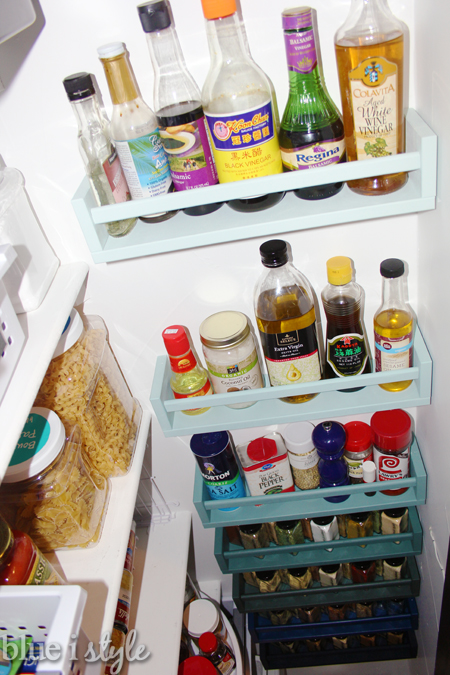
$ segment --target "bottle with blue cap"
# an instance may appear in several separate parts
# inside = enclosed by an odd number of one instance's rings
[[[320,478],[320,488],[338,487],[350,484],[347,464],[343,456],[346,439],[346,432],[344,426],[338,422],[332,421],[325,421],[315,427],[312,433],[312,439],[320,458],[319,460],[318,467]],[[326,500],[332,502],[340,502],[348,499],[349,495],[325,497]]]
[[[192,435],[190,447],[197,460],[203,480],[207,487],[211,499],[229,499],[245,497],[245,490],[233,449],[233,443],[231,435],[226,431]],[[234,508],[220,509],[226,511],[234,510]]]

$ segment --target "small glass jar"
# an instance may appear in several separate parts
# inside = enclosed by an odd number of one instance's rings
[[[369,618],[373,616],[372,608],[374,604],[370,601],[356,601],[356,614],[357,618]]]
[[[400,631],[388,631],[386,635],[387,643],[388,644],[394,645],[403,644],[404,640],[404,632]]]
[[[405,533],[408,529],[408,509],[405,507],[401,508],[385,510],[381,512],[381,533],[384,535]]]
[[[349,514],[347,521],[347,538],[361,538],[373,536],[373,518],[371,512],[364,512],[360,513]]]
[[[351,421],[344,425],[346,433],[346,439],[344,453],[344,458],[347,463],[350,482],[354,484],[363,482],[363,471],[362,466],[364,461],[369,460],[373,461],[372,433],[369,425],[363,422],[357,421]]]
[[[295,545],[304,543],[303,529],[301,520],[295,520],[291,521],[282,521],[274,523],[275,543],[280,546],[289,545]]]
[[[405,614],[405,600],[401,598],[399,599],[390,599],[386,601],[386,611],[387,615],[392,616],[398,615]]]
[[[270,620],[273,625],[285,625],[291,620],[293,616],[293,612],[289,609],[282,610],[269,610],[268,615]]]
[[[215,394],[262,388],[264,386],[260,368],[256,344],[250,326],[248,318],[242,312],[230,311],[223,311],[214,314],[204,320],[200,326],[200,337],[207,367]],[[246,408],[252,406],[256,401],[228,405],[231,408]]]
[[[313,542],[313,536],[311,526],[311,518],[303,518],[302,520],[301,518],[302,527],[304,538],[308,539]]]
[[[376,635],[374,634],[361,634],[359,635],[360,641],[360,643],[362,647],[375,647],[376,645]]]
[[[276,592],[282,582],[281,574],[279,570],[261,570],[255,573],[255,582],[261,593],[265,593]]]
[[[344,578],[351,580],[351,564],[349,563],[342,563],[342,570]]]
[[[274,645],[278,646],[281,652],[287,654],[296,653],[296,652],[298,648],[299,642],[298,640],[294,640],[290,641],[280,641],[274,642]]]
[[[367,583],[375,581],[376,573],[376,568],[375,561],[359,561],[351,563],[352,582],[356,584],[363,583]]]
[[[337,649],[348,649],[349,637],[347,636],[333,636],[332,639],[332,643],[334,648]]]
[[[227,641],[227,629],[221,617],[220,611],[213,602],[207,599],[199,599],[191,601],[183,613],[183,624],[184,628],[198,648],[198,642],[201,635],[206,632],[212,632],[223,641]]]
[[[299,607],[295,609],[298,619],[305,623],[317,623],[321,621],[321,610],[319,606],[306,606],[304,607]]]
[[[345,620],[346,608],[345,604],[335,604],[331,605],[328,605],[327,610],[330,621],[341,621]]]
[[[311,528],[314,542],[338,540],[340,535],[338,526],[337,517],[333,515],[317,517],[311,519]],[[326,551],[332,551],[332,548],[327,548]]]
[[[265,548],[269,546],[269,536],[265,523],[257,524],[243,525],[239,526],[239,533],[242,544],[245,549],[250,549]],[[262,558],[265,556],[257,556]]]
[[[325,647],[325,640],[322,638],[309,638],[305,640],[306,646],[308,651],[312,652],[317,651],[322,651]]]
[[[408,477],[410,472],[410,449],[412,438],[411,418],[404,410],[396,409],[397,410],[378,411],[371,417],[371,426],[373,437],[373,446],[374,460],[377,471],[377,481],[389,481],[389,482]],[[382,490],[384,494],[395,496],[403,494],[408,488]]]
[[[295,484],[300,490],[306,490],[318,488],[320,483],[320,478],[318,468],[319,457],[313,443],[311,438],[314,425],[309,422],[299,422],[287,425],[282,433],[288,452],[289,461],[291,466]]]
[[[372,609],[372,615],[375,617],[384,617],[388,614],[386,605],[388,601],[375,601],[377,602],[373,602]]]
[[[343,577],[342,568],[340,564],[334,565],[323,565],[319,568],[320,584],[325,587],[331,586],[335,586],[339,585]]]
[[[312,585],[313,581],[312,576],[310,570],[306,566],[301,568],[292,568],[286,570],[285,579],[291,589],[298,590],[304,590],[308,588]]]
[[[383,559],[383,576],[384,580],[397,580],[403,578],[405,575],[407,562],[405,557],[400,558]]]

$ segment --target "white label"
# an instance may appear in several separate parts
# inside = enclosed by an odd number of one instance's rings
[[[331,523],[327,525],[319,525],[313,521],[312,519],[310,523],[313,536],[313,540],[316,542],[337,540],[340,538],[339,534],[337,518],[335,516]],[[325,549],[328,551],[332,551],[332,549]]]
[[[289,462],[286,455],[284,457],[276,458],[269,460],[261,468],[253,469],[244,468],[245,476],[251,495],[256,496],[277,493],[287,490],[293,486],[293,479]]]
[[[314,447],[310,452],[302,454],[297,454],[290,452],[288,454],[289,460],[292,466],[298,469],[302,470],[306,470],[312,468],[317,465],[319,461],[319,457],[316,449]]]

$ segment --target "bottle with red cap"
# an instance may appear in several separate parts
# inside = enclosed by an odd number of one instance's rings
[[[178,675],[217,675],[217,670],[211,662],[203,656],[191,656],[180,663],[178,669]]]
[[[360,483],[364,482],[363,473],[363,463],[368,460],[373,460],[372,435],[371,429],[369,425],[360,421],[351,421],[344,425],[346,433],[346,440],[344,448],[344,458],[347,464],[350,483]]]
[[[201,635],[199,639],[199,646],[201,651],[211,662],[221,674],[228,675],[234,671],[236,663],[234,655],[226,644],[212,632],[206,632]]]
[[[411,418],[405,411],[398,409],[384,411],[377,411],[371,418],[371,426],[373,437],[373,451],[377,474],[377,481],[392,481],[408,477],[410,472],[410,448],[412,439]],[[405,492],[408,488],[401,488],[392,490],[382,490],[385,495],[399,495]]]
[[[176,399],[201,396],[213,394],[207,371],[201,364],[189,337],[187,328],[180,325],[173,325],[168,327],[163,331],[162,335],[167,352],[169,356],[172,373],[170,385]],[[206,412],[210,408],[195,408],[181,411],[185,414],[194,415]]]

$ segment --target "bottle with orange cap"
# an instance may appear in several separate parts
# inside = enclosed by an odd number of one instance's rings
[[[277,133],[276,112],[270,80],[252,59],[248,47],[243,25],[238,16],[235,0],[202,0],[211,59],[210,68],[202,90],[202,103],[211,137],[214,157],[220,183],[282,173],[282,165]],[[249,199],[233,200],[228,204],[238,211],[259,211],[278,203],[285,196],[282,192],[265,195],[258,195]]]

